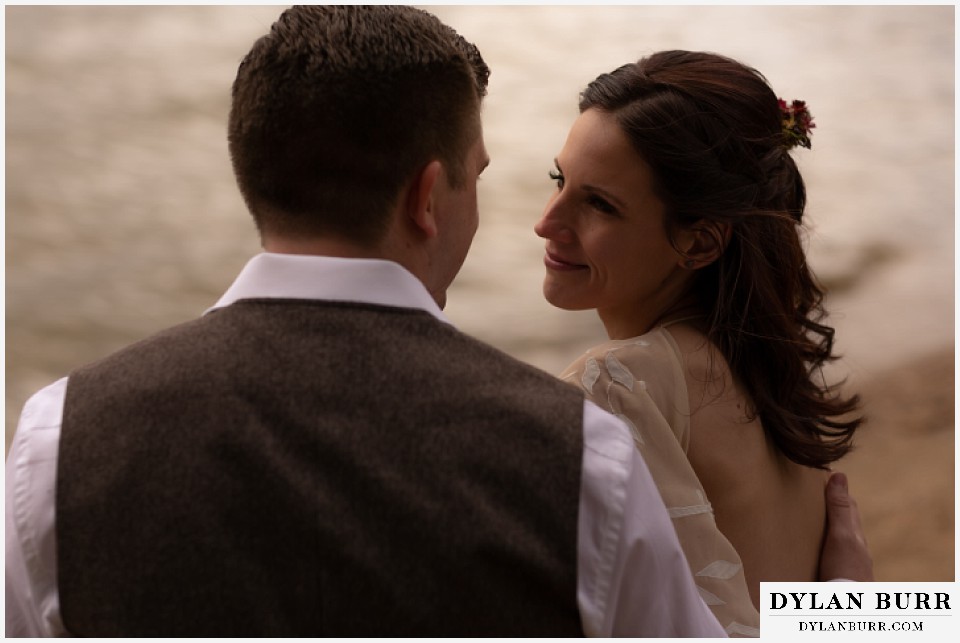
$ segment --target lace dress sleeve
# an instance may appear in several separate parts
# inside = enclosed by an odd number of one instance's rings
[[[623,420],[631,430],[636,444],[649,468],[670,515],[702,598],[731,637],[759,637],[759,615],[750,598],[740,557],[732,545],[717,527],[711,506],[686,454],[689,442],[689,408],[686,385],[679,359],[669,341],[661,332],[654,331],[639,338],[609,342],[590,350],[561,374],[562,379],[583,389],[588,399]]]

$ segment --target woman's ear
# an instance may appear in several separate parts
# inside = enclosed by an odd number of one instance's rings
[[[693,270],[705,267],[717,260],[723,254],[731,237],[732,229],[728,223],[716,221],[701,220],[686,230],[682,236],[686,248],[681,247],[682,260],[681,265],[685,268]]]
[[[405,201],[405,214],[409,221],[428,238],[436,237],[438,231],[435,208],[434,189],[438,184],[442,170],[440,161],[434,160],[429,163],[411,179]]]

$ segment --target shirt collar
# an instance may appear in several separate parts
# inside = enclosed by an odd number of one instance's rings
[[[451,323],[418,278],[397,263],[385,260],[268,253],[261,253],[251,258],[226,292],[208,312],[227,306],[241,299],[260,298],[285,298],[356,302],[424,310],[442,322]]]

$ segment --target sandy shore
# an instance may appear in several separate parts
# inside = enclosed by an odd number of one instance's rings
[[[945,346],[944,350],[907,361],[859,385],[868,421],[858,435],[854,452],[834,467],[847,473],[861,511],[878,581],[954,581],[955,563],[954,529],[955,525],[954,463],[955,451],[954,411],[955,401],[953,346]]]

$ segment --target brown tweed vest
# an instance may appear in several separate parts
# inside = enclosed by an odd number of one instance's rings
[[[60,445],[56,511],[60,602],[65,627],[76,636],[539,636],[582,635],[576,600],[576,545],[582,442],[582,396],[573,388],[459,332],[422,311],[302,300],[245,300],[134,345],[70,375]]]

